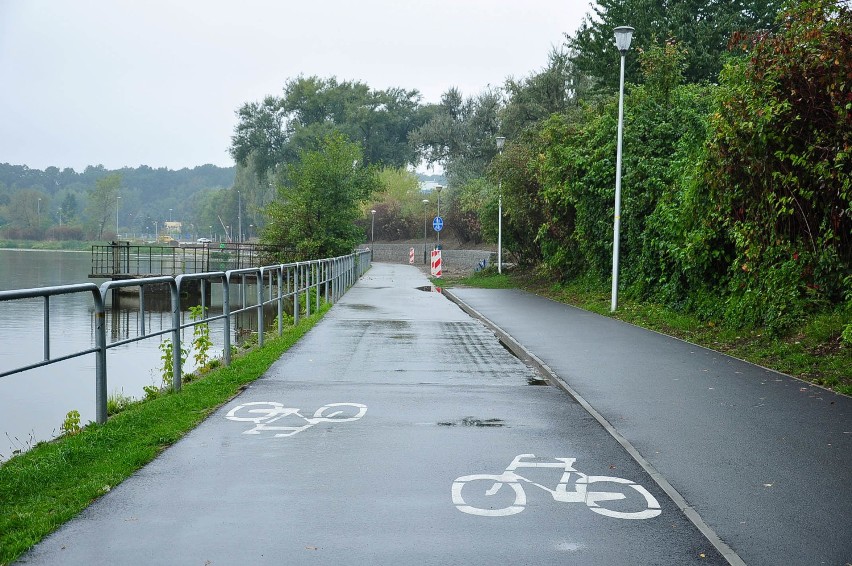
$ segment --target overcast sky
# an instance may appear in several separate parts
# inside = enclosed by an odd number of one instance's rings
[[[545,66],[549,49],[563,45],[565,33],[574,33],[590,6],[586,0],[244,0],[227,2],[222,0],[0,0],[0,161],[35,168],[72,167],[80,172],[85,166],[101,164],[110,169],[142,165],[175,169],[211,163],[222,166],[234,165],[227,151],[236,121],[235,112],[243,103],[282,93],[284,82],[301,74],[363,81],[374,89],[397,87],[420,90],[425,102],[435,102],[453,85],[469,97],[512,76],[521,78]]]

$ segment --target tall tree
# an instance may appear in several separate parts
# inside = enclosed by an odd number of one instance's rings
[[[359,216],[359,203],[379,186],[374,168],[365,167],[360,146],[349,141],[339,132],[325,138],[316,150],[301,150],[296,162],[288,164],[284,171],[277,198],[268,208],[269,221],[262,237],[264,242],[291,250],[297,259],[335,256],[348,253],[361,241],[363,234],[355,223]]]
[[[362,146],[364,163],[398,167],[416,163],[416,153],[408,142],[408,134],[422,122],[419,103],[421,97],[418,91],[395,88],[374,91],[364,83],[356,81],[339,81],[334,77],[326,79],[312,76],[287,80],[282,97],[267,97],[263,102],[246,104],[238,110],[239,121],[232,139],[231,153],[238,163],[252,168],[259,177],[264,177],[282,163],[295,161],[302,151],[316,149],[332,133],[338,132]]]
[[[115,219],[119,193],[122,179],[120,174],[114,173],[98,179],[90,190],[86,210],[87,215],[90,220],[92,231],[96,239],[102,239],[108,222]]]
[[[458,186],[483,175],[497,152],[495,139],[499,131],[499,113],[502,107],[502,97],[499,91],[489,89],[476,96],[465,99],[455,87],[442,94],[441,103],[428,109],[429,120],[411,134],[411,140],[421,156],[428,163],[441,163],[451,186]]]
[[[508,101],[501,115],[501,132],[510,139],[516,138],[523,129],[544,119],[555,113],[562,113],[577,102],[588,89],[587,80],[583,75],[577,72],[567,53],[553,49],[548,56],[548,63],[545,68],[521,80],[507,79],[505,85]]]
[[[597,0],[591,11],[575,34],[569,37],[567,43],[572,52],[572,59],[578,70],[593,78],[600,88],[611,92],[617,90],[619,79],[618,68],[619,54],[614,44],[613,29],[621,25],[629,25],[635,28],[631,50],[645,50],[654,44],[672,39],[682,44],[688,52],[684,74],[687,82],[715,81],[721,69],[728,43],[734,32],[765,30],[772,27],[784,0]],[[637,57],[627,57],[627,73],[628,81],[641,82],[642,76],[638,71]]]

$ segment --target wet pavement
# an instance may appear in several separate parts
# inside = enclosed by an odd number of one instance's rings
[[[452,294],[507,335],[561,378],[578,397],[595,409],[684,499],[714,533],[749,565],[850,565],[852,557],[852,399],[793,378],[675,339],[516,290],[452,289]]]
[[[439,293],[417,289],[430,284],[416,268],[376,263],[360,282],[295,346],[262,377],[171,448],[25,555],[21,561],[32,564],[546,564],[723,564],[728,563],[641,465],[583,405],[511,354],[489,329]],[[682,462],[671,471],[680,493],[701,503],[698,512],[740,508],[744,517],[766,512],[769,500],[726,501],[741,494],[736,455],[711,469],[681,442],[640,437],[630,440],[646,457],[666,453],[653,463],[666,472],[664,459]],[[519,335],[531,331],[528,347],[559,342],[540,353],[570,360],[563,376],[568,382],[589,370],[611,378],[624,370],[621,366],[608,370],[605,361],[590,362],[586,346],[565,337],[573,334],[597,336],[594,324],[584,320],[577,331],[564,329],[562,318],[530,320],[529,328],[513,327]],[[623,386],[623,404],[610,399],[614,392],[603,383],[587,391],[610,421],[628,436],[656,419],[665,431],[678,426],[677,417],[690,409],[687,402],[671,417],[652,405],[643,407],[641,420],[621,405],[648,403],[633,387]],[[467,295],[483,311],[529,309],[517,296]],[[729,474],[716,504],[679,480],[695,475],[698,486],[714,474]],[[671,360],[683,379],[718,379],[718,365],[709,377],[702,370],[713,360],[702,352],[698,370]],[[804,461],[791,451],[787,458],[797,484],[812,482],[814,462]],[[722,442],[704,430],[694,443]],[[849,531],[836,514],[835,531],[840,536]],[[605,343],[617,342],[618,328],[610,328]],[[642,367],[651,362],[641,357],[626,367]],[[757,550],[753,564],[771,563]],[[786,467],[772,480],[784,486]],[[649,356],[659,367],[667,352]],[[545,311],[561,309],[551,302]]]

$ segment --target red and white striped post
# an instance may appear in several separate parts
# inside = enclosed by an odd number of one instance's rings
[[[442,263],[441,250],[433,250],[431,253],[431,272],[432,276],[440,278],[442,275]]]

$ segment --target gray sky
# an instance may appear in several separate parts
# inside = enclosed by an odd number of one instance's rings
[[[392,87],[420,90],[425,102],[437,102],[443,92],[455,85],[467,96],[477,94],[488,86],[500,86],[508,76],[523,77],[545,66],[550,48],[562,45],[565,33],[573,33],[590,7],[588,1],[558,0],[245,0],[228,2],[221,0],[0,0],[0,161],[42,169],[51,166],[76,168],[100,164],[110,169],[143,164],[174,169],[205,164],[234,165],[227,151],[236,121],[235,112],[243,103],[279,94],[286,80],[300,74],[363,81],[376,90]]]

